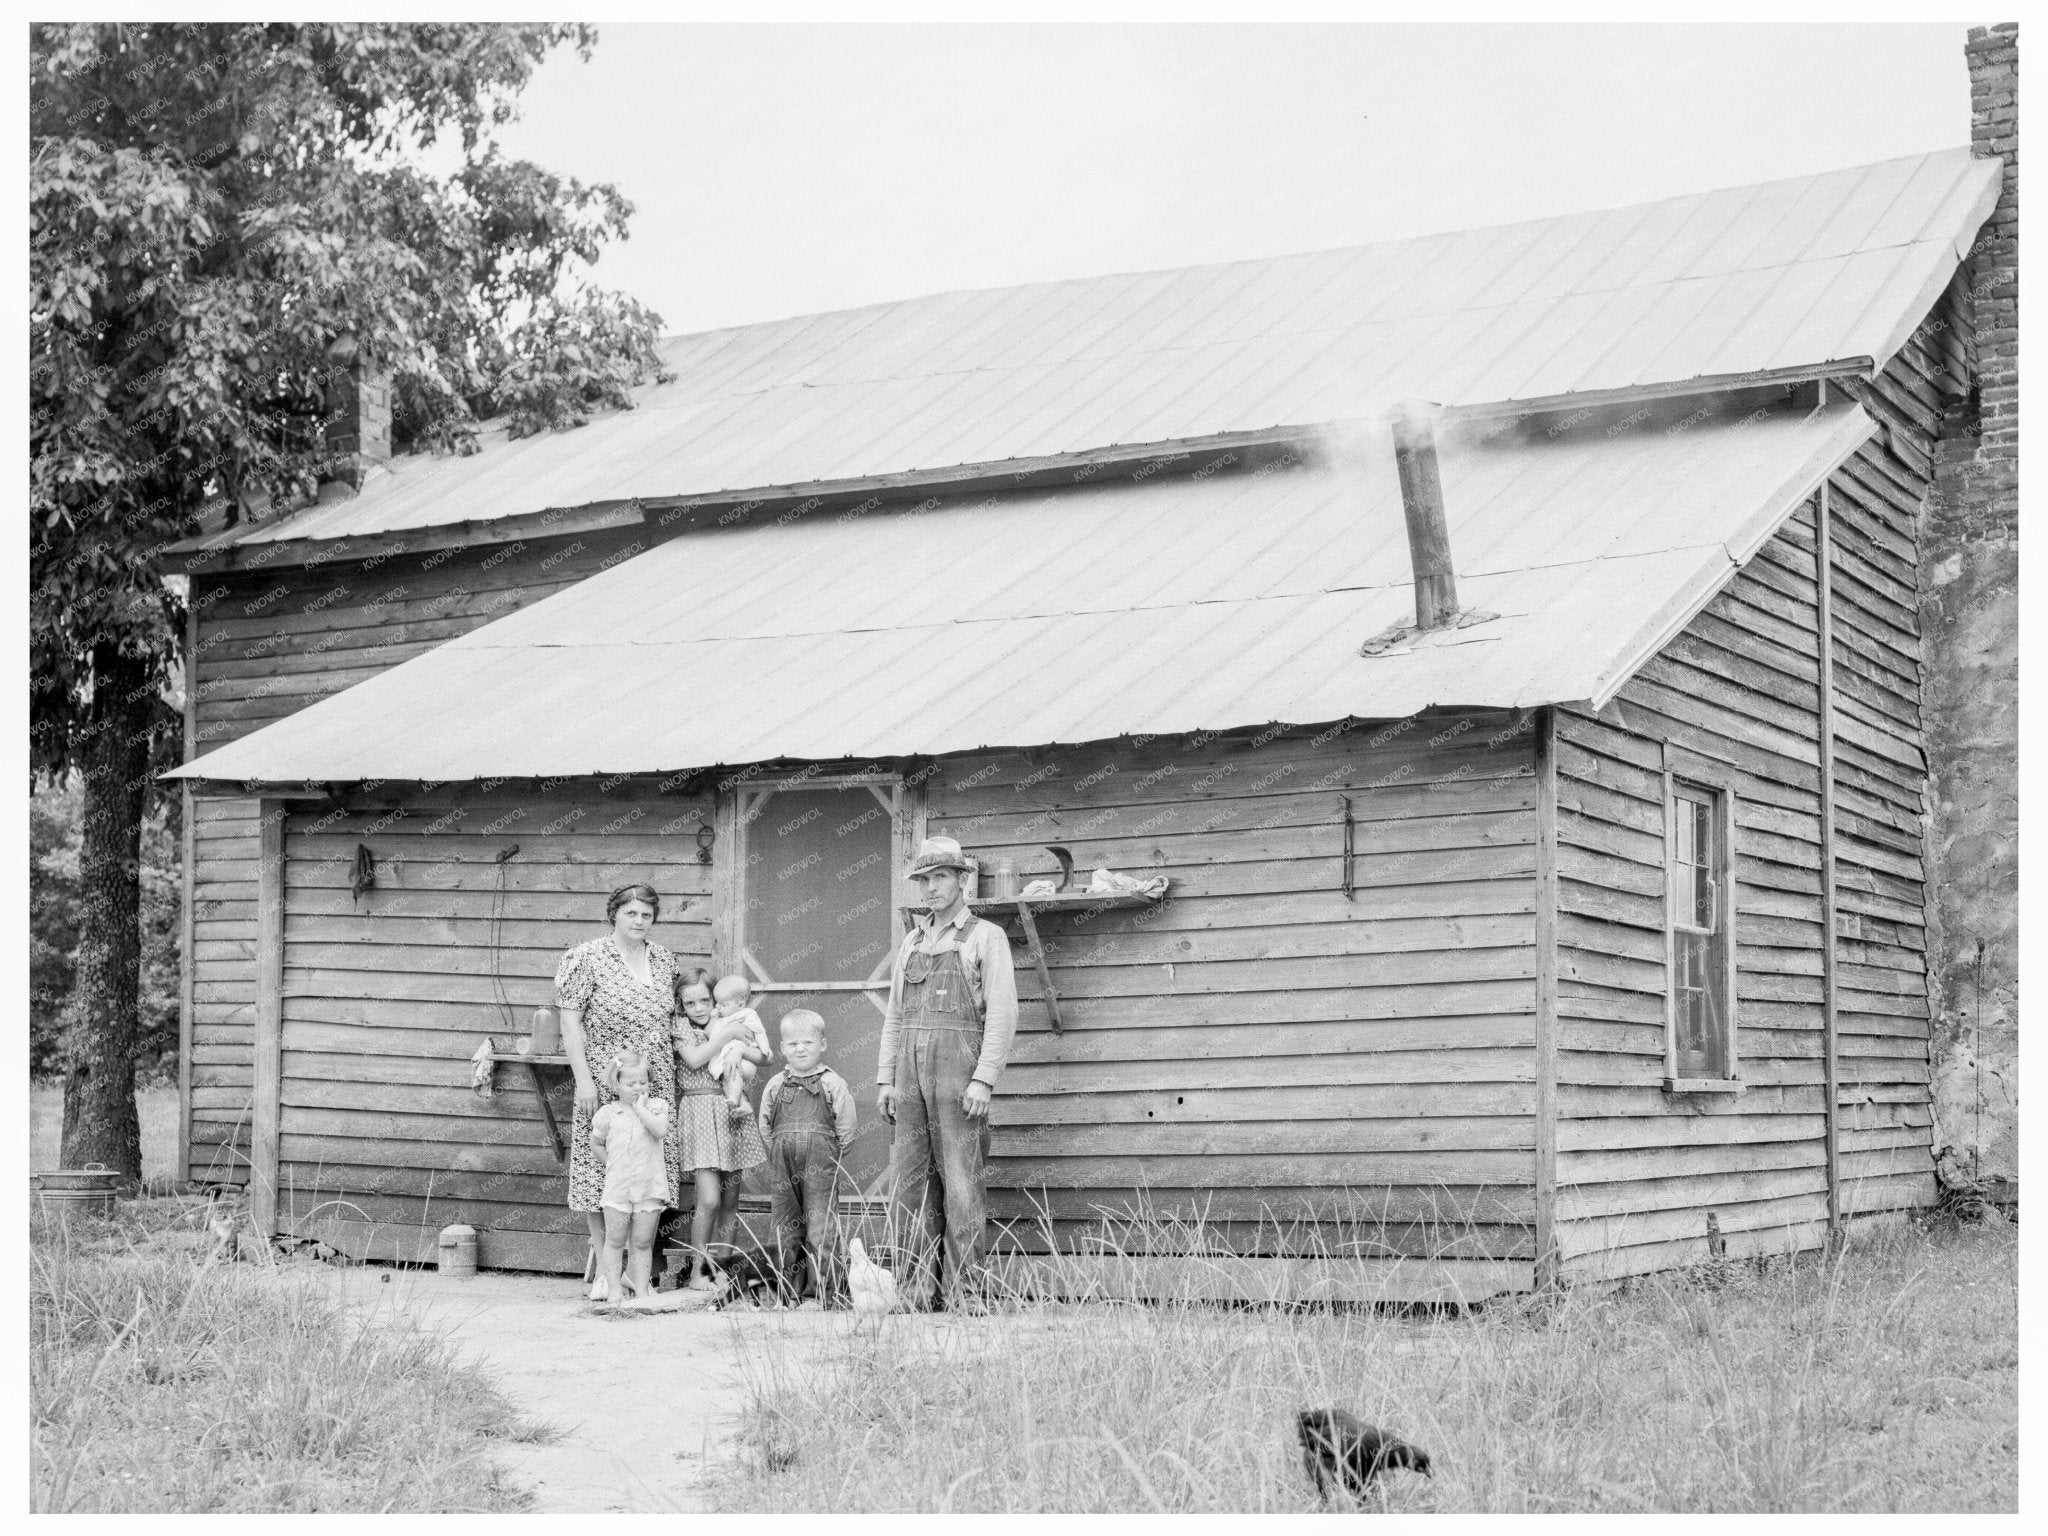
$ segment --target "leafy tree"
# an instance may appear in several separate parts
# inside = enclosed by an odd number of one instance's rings
[[[80,925],[80,790],[75,778],[30,793],[29,983],[29,1066],[32,1077],[47,1077],[64,1071],[66,1025],[74,1004],[73,986]],[[168,795],[159,797],[144,821],[140,844],[140,972],[138,994],[137,1065],[155,1077],[175,1069],[179,1039],[180,799]]]
[[[387,370],[393,381],[395,447],[472,452],[480,422],[497,417],[516,435],[580,425],[596,407],[629,407],[628,388],[659,371],[657,315],[582,278],[605,244],[624,237],[631,207],[611,186],[588,186],[500,156],[492,137],[540,60],[566,42],[587,58],[596,34],[581,25],[40,24],[31,28],[31,754],[38,775],[80,775],[79,928],[65,1091],[64,1162],[92,1159],[140,1173],[132,1072],[137,1043],[139,836],[153,775],[177,758],[182,582],[164,577],[163,547],[200,529],[305,502],[329,469],[322,429],[338,371]],[[451,138],[461,145],[460,169],[440,178],[423,169],[419,150]]]
[[[32,793],[30,804],[29,935],[29,1040],[31,1076],[42,1077],[62,1069],[61,1020],[72,993],[79,925],[78,874],[78,797],[74,786],[66,785]]]

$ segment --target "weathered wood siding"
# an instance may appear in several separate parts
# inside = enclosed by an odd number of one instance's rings
[[[1559,1014],[1557,1164],[1560,1258],[1566,1279],[1666,1268],[1704,1254],[1705,1212],[1714,1211],[1732,1250],[1782,1243],[1788,1227],[1812,1241],[1827,1219],[1824,1133],[1817,631],[1810,516],[1803,511],[1750,561],[1675,642],[1654,658],[1597,718],[1577,709],[1558,710]],[[1740,1096],[1665,1094],[1665,741],[1734,769],[1737,1073],[1746,1086]]]
[[[1566,1278],[1635,1273],[1702,1257],[1711,1210],[1732,1254],[1818,1243],[1826,1220],[1818,590],[1810,506],[1796,515],[1600,715],[1559,710],[1559,1246]],[[1843,1206],[1854,1214],[1933,1199],[1919,825],[1921,798],[1911,500],[1925,477],[1890,401],[1913,388],[1926,359],[1915,345],[1872,391],[1873,413],[1891,426],[1832,477],[1838,1002]],[[1733,769],[1736,797],[1738,1097],[1664,1093],[1664,742]]]
[[[1475,1285],[1528,1285],[1533,1245],[1536,798],[1532,716],[1472,715],[1330,731],[1302,729],[973,755],[945,761],[926,784],[929,831],[956,836],[982,859],[1015,858],[1022,880],[1055,867],[1045,844],[1069,846],[1084,878],[1097,865],[1173,880],[1161,907],[1041,921],[1066,1028],[1050,1030],[1035,974],[1018,945],[1021,1030],[995,1104],[990,1208],[1016,1249],[1086,1242],[1103,1215],[1154,1219],[1116,1234],[1124,1245],[1179,1247],[1190,1219],[1204,1219],[1208,1237],[1248,1253],[1447,1257],[1472,1264]],[[1343,895],[1343,799],[1350,795],[1355,819],[1354,897]]]
[[[985,859],[1009,854],[1027,873],[1052,866],[1045,843],[1068,845],[1081,865],[1169,875],[1174,897],[1159,908],[1044,921],[1067,1032],[1049,1031],[1035,974],[1018,949],[1024,1023],[994,1110],[993,1208],[1014,1251],[1042,1250],[1047,1235],[1070,1250],[1108,1214],[1204,1220],[1204,1238],[1262,1259],[1439,1260],[1416,1268],[1438,1293],[1527,1287],[1533,1251],[1535,799],[1532,716],[1488,715],[950,758],[919,775],[928,831],[957,834]],[[524,1070],[501,1066],[492,1101],[470,1093],[468,1058],[486,1033],[508,1046],[552,993],[553,969],[567,944],[601,933],[603,893],[625,879],[648,878],[668,900],[656,936],[695,963],[712,964],[711,891],[720,866],[698,863],[696,829],[712,804],[642,780],[361,795],[343,807],[294,807],[285,826],[279,1209],[288,1222],[363,1254],[426,1257],[439,1226],[460,1219],[481,1229],[485,1264],[575,1269],[584,1243]],[[1320,1283],[1415,1288],[1415,1273],[1379,1264]],[[376,853],[378,885],[358,900],[348,888],[357,843]],[[1126,1245],[1185,1249],[1189,1233],[1168,1226],[1118,1234]],[[1344,897],[1343,796],[1355,808],[1354,897]],[[873,1061],[835,1063],[865,1090]]]
[[[1935,1197],[1923,843],[1928,779],[1920,708],[1921,646],[1918,613],[1920,510],[1930,490],[1933,448],[1940,417],[1941,331],[1922,329],[1872,385],[1852,390],[1885,430],[1831,479],[1836,736],[1836,837],[1840,918],[1837,946],[1840,1137],[1844,1211],[1856,1213],[1930,1204]]]
[[[664,902],[653,936],[688,966],[710,963],[710,868],[698,862],[695,832],[711,812],[709,799],[647,782],[577,779],[546,787],[453,786],[393,804],[291,812],[285,844],[280,1214],[361,1255],[424,1257],[440,1225],[463,1220],[484,1231],[483,1262],[500,1267],[581,1268],[585,1243],[583,1218],[565,1209],[566,1182],[525,1068],[499,1067],[493,1099],[471,1093],[469,1058],[487,1035],[506,1053],[528,1032],[533,1008],[553,1003],[555,969],[569,945],[606,934],[605,896],[628,880],[653,883]],[[378,885],[358,898],[349,887],[356,844],[374,849]],[[551,1074],[565,1136],[570,1105],[566,1073]]]
[[[188,673],[192,722],[189,756],[201,755],[480,625],[553,593],[626,555],[643,535],[632,529],[450,550],[434,550],[324,566],[288,566],[192,579],[196,637]],[[251,799],[202,796],[195,798],[193,867],[188,871],[192,901],[191,1016],[186,1024],[190,1074],[187,1167],[191,1179],[241,1181],[246,1175],[250,1120],[250,1045],[254,1011],[256,809]]]

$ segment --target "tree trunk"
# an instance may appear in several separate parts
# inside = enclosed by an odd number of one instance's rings
[[[70,1169],[96,1161],[135,1181],[141,1177],[140,1141],[134,1079],[140,949],[140,832],[148,766],[150,713],[143,666],[104,644],[94,650],[94,704],[90,736],[79,754],[83,770],[80,866],[80,930],[68,1039],[60,1164]]]

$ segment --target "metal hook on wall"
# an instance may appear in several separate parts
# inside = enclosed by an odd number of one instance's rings
[[[376,887],[375,857],[366,844],[359,843],[355,851],[350,883],[353,899],[359,901],[365,892]]]

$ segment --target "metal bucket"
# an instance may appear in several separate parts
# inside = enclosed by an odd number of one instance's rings
[[[47,1213],[62,1215],[75,1210],[102,1217],[113,1213],[118,1173],[96,1162],[77,1170],[59,1170],[37,1176],[34,1181],[42,1208]]]
[[[442,1229],[439,1234],[437,1255],[439,1274],[455,1278],[473,1278],[477,1273],[477,1231],[467,1224],[453,1224]]]

